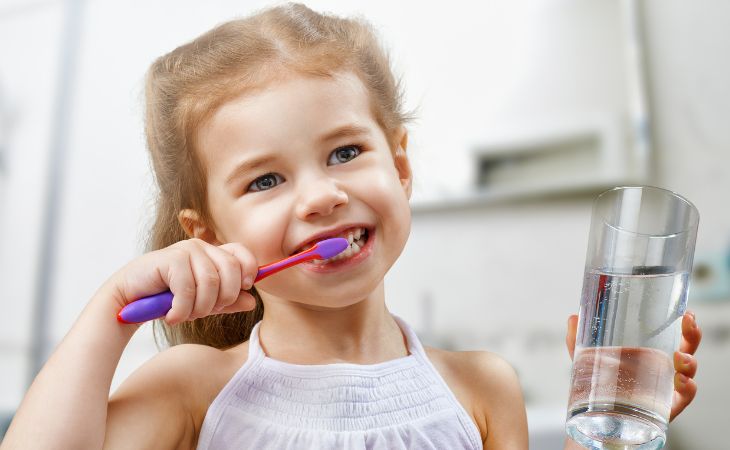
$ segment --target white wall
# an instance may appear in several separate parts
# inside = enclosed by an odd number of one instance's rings
[[[47,157],[52,127],[53,102],[57,80],[51,74],[57,73],[59,60],[59,38],[64,8],[59,4],[50,4],[40,8],[8,8],[9,14],[0,16],[0,81],[3,94],[0,117],[4,120],[0,142],[5,143],[4,154],[6,172],[0,176],[3,187],[0,200],[0,302],[3,311],[0,318],[0,411],[13,410],[24,390],[30,344],[33,296],[37,283],[37,269],[42,218],[44,207],[43,198],[46,187]]]
[[[660,184],[682,193],[694,202],[701,214],[697,245],[697,258],[723,254],[727,262],[730,257],[730,210],[727,205],[730,194],[730,134],[726,131],[730,115],[730,59],[724,56],[730,54],[730,3],[719,0],[708,0],[690,3],[676,0],[664,1],[653,0],[647,3],[647,35],[652,85],[651,94],[656,127],[657,166]],[[674,422],[670,437],[688,449],[716,449],[728,447],[722,431],[727,425],[727,406],[730,402],[726,381],[730,363],[730,297],[720,301],[689,304],[696,311],[705,334],[698,356],[700,366],[697,377],[699,388],[695,404]]]

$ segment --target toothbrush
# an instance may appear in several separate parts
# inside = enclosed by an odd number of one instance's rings
[[[308,249],[279,261],[259,267],[254,283],[258,281],[294,265],[307,261],[317,259],[327,259],[338,255],[349,247],[349,241],[344,238],[332,238],[318,242]],[[168,289],[167,291],[141,298],[123,307],[117,315],[117,320],[122,323],[128,324],[144,322],[165,316],[172,306],[173,294]]]

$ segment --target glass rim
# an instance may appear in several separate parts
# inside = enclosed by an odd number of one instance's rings
[[[643,233],[636,231],[629,230],[612,224],[606,221],[607,220],[602,220],[603,224],[608,227],[619,232],[639,236],[644,236],[648,238],[655,239],[668,239],[680,236],[684,234],[689,233],[692,229],[691,227],[681,231],[665,234],[659,234]]]
[[[651,238],[659,238],[666,239],[676,237],[689,232],[696,228],[699,222],[699,212],[696,206],[682,195],[668,189],[647,185],[632,185],[628,186],[617,186],[602,192],[595,199],[593,205],[594,214],[595,213],[601,200],[606,196],[617,191],[625,191],[635,189],[650,191],[664,194],[682,202],[689,207],[691,212],[687,227],[679,231],[663,234],[642,233],[637,231],[626,229],[609,222],[604,214],[600,214],[603,224],[617,231],[640,236],[645,236]]]

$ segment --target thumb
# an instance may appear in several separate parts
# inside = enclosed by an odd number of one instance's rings
[[[574,356],[574,352],[576,341],[576,337],[578,321],[578,315],[570,315],[568,319],[567,324],[566,344],[571,360],[572,360]]]
[[[231,304],[222,309],[218,312],[219,314],[240,312],[253,310],[256,306],[256,300],[254,296],[248,291],[242,290],[239,294],[238,298]]]

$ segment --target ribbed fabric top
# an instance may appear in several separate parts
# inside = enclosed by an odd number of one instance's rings
[[[339,449],[482,449],[480,434],[471,418],[459,403],[427,357],[415,333],[403,320],[395,317],[408,342],[409,356],[371,365],[343,363],[324,365],[295,365],[266,357],[260,345],[258,334],[260,322],[252,329],[248,359],[221,391],[209,407],[198,440],[198,449]]]

